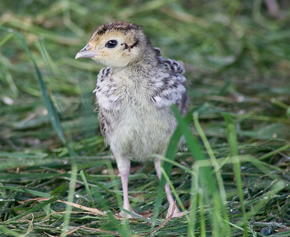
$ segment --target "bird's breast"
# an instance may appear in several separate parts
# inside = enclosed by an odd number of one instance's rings
[[[106,119],[110,123],[110,127],[109,131],[106,135],[107,140],[115,156],[118,152],[118,154],[132,159],[136,159],[141,161],[153,154],[162,154],[166,148],[171,135],[175,128],[176,122],[170,108],[158,108],[150,101],[148,87],[145,80],[138,80],[138,78],[131,78],[124,75],[118,75],[118,79],[113,77],[108,80],[98,81],[96,92],[96,95],[99,107],[101,108]]]
[[[111,75],[105,78],[103,78],[97,81],[97,86],[95,90],[97,101],[100,107],[102,107],[107,110],[111,110],[116,111],[120,110],[121,106],[134,105],[141,107],[145,106],[149,102],[148,99],[150,91],[148,91],[145,79],[139,79],[137,74],[136,76],[132,75],[129,76],[121,73],[117,75]]]

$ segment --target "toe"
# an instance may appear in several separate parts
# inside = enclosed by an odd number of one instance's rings
[[[180,217],[184,216],[187,212],[182,212],[175,206],[171,206],[173,207],[169,207],[166,217],[166,219],[176,217]]]
[[[121,211],[119,214],[120,217],[130,219],[135,219],[138,218],[124,211]],[[139,216],[138,214],[133,211],[129,211],[132,213]]]

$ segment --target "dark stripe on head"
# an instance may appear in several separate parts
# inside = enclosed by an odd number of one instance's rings
[[[103,25],[97,28],[98,29],[94,32],[98,35],[102,35],[106,33],[108,31],[112,30],[116,30],[121,31],[125,33],[130,30],[139,30],[143,29],[141,27],[136,25],[132,23],[126,22],[117,21],[115,22]]]
[[[129,48],[129,47],[126,43],[122,43],[124,44],[120,44],[125,46],[124,49],[125,50]]]
[[[139,41],[138,39],[134,44],[130,46],[131,49],[138,45]]]

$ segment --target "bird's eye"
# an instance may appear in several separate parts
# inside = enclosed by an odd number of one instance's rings
[[[113,48],[117,46],[118,43],[117,40],[110,40],[106,43],[105,47],[109,48]]]

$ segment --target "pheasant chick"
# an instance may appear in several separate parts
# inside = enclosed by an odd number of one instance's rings
[[[99,73],[95,93],[99,109],[98,115],[101,131],[112,152],[117,164],[121,179],[123,191],[123,209],[132,211],[128,196],[128,178],[130,171],[130,161],[134,160],[142,162],[152,158],[153,154],[164,155],[170,138],[176,127],[177,123],[170,106],[175,103],[182,114],[185,114],[188,100],[185,87],[184,67],[174,60],[162,58],[159,48],[153,48],[141,27],[131,23],[117,21],[113,23],[102,25],[95,30],[85,47],[76,54],[75,58],[90,58],[108,67],[102,69]],[[165,184],[165,190],[169,204],[167,216],[177,217],[182,215],[175,203],[168,184]],[[161,160],[155,158],[154,162],[157,175],[161,179]],[[121,216],[133,217],[121,211]]]

